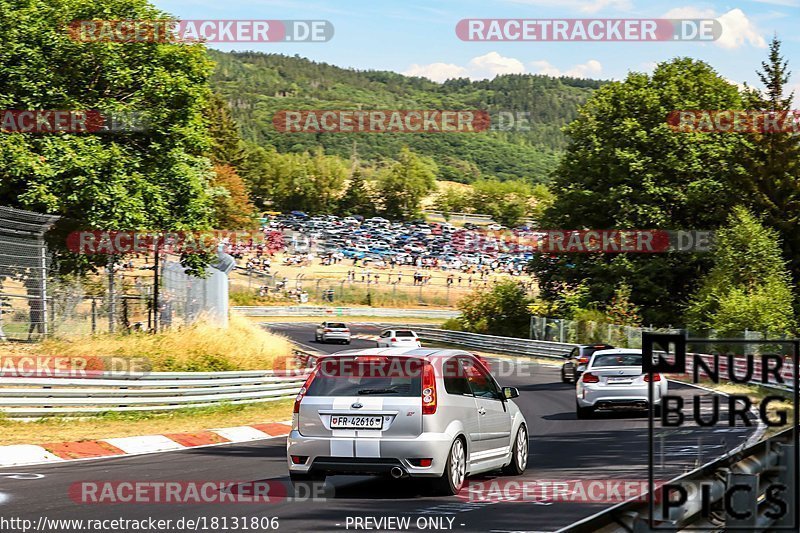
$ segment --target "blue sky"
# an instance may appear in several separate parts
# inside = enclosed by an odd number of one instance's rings
[[[755,71],[766,56],[768,42],[775,32],[784,43],[783,52],[795,74],[790,83],[800,95],[800,32],[796,29],[800,14],[800,0],[687,1],[639,0],[435,0],[371,0],[228,0],[221,2],[206,0],[154,0],[157,7],[182,19],[326,19],[333,23],[336,35],[328,43],[214,44],[210,46],[223,50],[255,50],[301,56],[345,67],[386,70],[426,76],[439,81],[449,76],[467,76],[474,79],[491,78],[498,74],[520,72],[558,75],[563,74],[605,79],[623,79],[629,71],[651,71],[656,63],[677,56],[689,56],[707,61],[723,76],[734,82],[757,84]],[[723,37],[715,43],[681,42],[636,43],[524,42],[463,42],[456,37],[455,24],[465,18],[716,18],[722,23]]]

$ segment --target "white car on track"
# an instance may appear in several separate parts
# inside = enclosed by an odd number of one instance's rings
[[[421,347],[421,341],[414,331],[405,329],[401,330],[387,330],[381,333],[377,341],[377,347],[398,348],[408,348]]]
[[[598,410],[635,409],[648,409],[648,375],[642,372],[642,350],[616,348],[618,349],[599,350],[594,353],[576,385],[576,412],[579,419],[589,418]],[[653,376],[654,391],[653,402],[655,415],[660,416],[661,398],[667,394],[668,385],[665,377],[655,372]]]

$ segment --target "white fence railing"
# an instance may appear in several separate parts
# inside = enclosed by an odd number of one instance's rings
[[[330,317],[347,316],[386,317],[421,318],[431,318],[446,319],[456,317],[460,315],[459,311],[432,309],[403,309],[368,307],[336,307],[314,306],[238,306],[231,309],[245,316],[267,317],[280,316],[326,316]]]
[[[8,417],[27,417],[95,415],[106,412],[145,411],[166,411],[190,407],[205,407],[225,403],[238,404],[271,401],[294,398],[306,378],[303,372],[276,373],[265,371],[235,371],[231,372],[156,372],[144,374],[105,373],[97,376],[80,378],[62,377],[0,377],[0,413]]]

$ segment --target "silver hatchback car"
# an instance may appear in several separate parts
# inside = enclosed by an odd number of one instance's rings
[[[527,466],[528,444],[528,427],[524,416],[512,399],[520,395],[516,388],[499,386],[483,363],[472,354],[461,350],[413,348],[379,348],[341,352],[320,359],[296,398],[291,431],[287,440],[287,458],[290,477],[294,483],[320,482],[328,475],[386,475],[395,478],[407,477],[432,478],[436,493],[453,495],[459,492],[467,476],[499,469],[510,475],[522,474]]]

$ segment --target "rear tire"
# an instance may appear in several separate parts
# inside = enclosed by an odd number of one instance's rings
[[[440,478],[435,479],[432,485],[435,494],[440,495],[452,496],[458,494],[464,483],[466,475],[466,450],[462,438],[457,438],[453,443],[450,450],[443,474]]]
[[[561,379],[563,383],[569,383],[570,381],[566,376],[564,368],[562,366],[561,371]]]
[[[576,403],[576,413],[578,419],[589,419],[593,417],[594,413],[594,407],[582,407]]]
[[[523,423],[518,430],[512,449],[512,457],[511,462],[502,469],[504,475],[520,475],[524,473],[527,465],[528,445],[528,435],[526,427]]]

